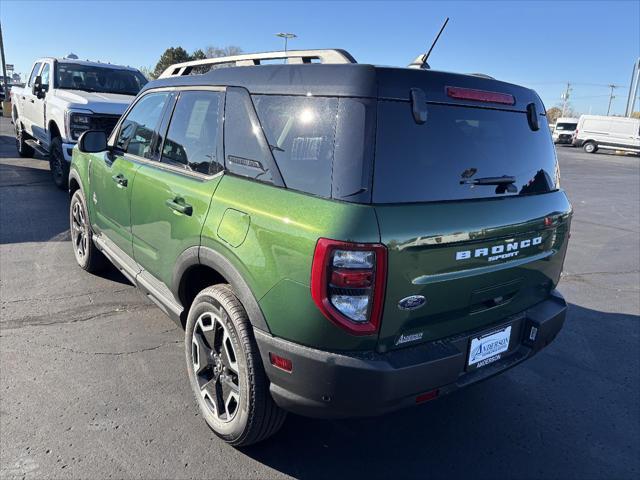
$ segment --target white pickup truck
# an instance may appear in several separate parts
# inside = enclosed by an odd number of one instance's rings
[[[109,134],[134,97],[148,81],[137,69],[109,64],[72,59],[40,58],[34,64],[27,83],[23,88],[13,87],[11,91],[12,117],[15,127],[17,148],[20,156],[29,157],[37,151],[48,157],[54,182],[60,188],[66,188],[73,147],[82,133],[87,130],[104,130]]]

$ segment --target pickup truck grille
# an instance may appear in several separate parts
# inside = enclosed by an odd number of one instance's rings
[[[119,115],[111,115],[95,114],[91,116],[91,130],[102,130],[106,132],[107,136],[112,132],[118,121],[120,117]]]

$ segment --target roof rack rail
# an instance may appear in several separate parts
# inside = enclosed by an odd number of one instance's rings
[[[357,63],[355,59],[346,51],[341,49],[324,49],[320,50],[301,50],[279,51],[237,55],[224,57],[210,58],[185,62],[172,65],[165,70],[159,77],[160,78],[189,75],[195,67],[200,67],[218,65],[218,67],[251,66],[260,65],[263,61],[272,60],[286,59],[288,64],[307,64],[312,63],[335,64],[350,64]]]

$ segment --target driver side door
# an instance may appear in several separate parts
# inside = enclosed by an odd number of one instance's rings
[[[91,193],[89,201],[93,203],[94,215],[93,221],[98,241],[119,256],[121,260],[132,265],[133,252],[131,226],[131,194],[136,173],[141,164],[140,159],[149,159],[153,157],[152,146],[161,118],[172,94],[166,91],[161,92],[152,92],[141,96],[127,113],[120,125],[116,135],[112,138],[113,144],[108,152],[92,160],[90,167],[90,177]]]

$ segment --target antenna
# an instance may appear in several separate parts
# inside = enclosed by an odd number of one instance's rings
[[[430,68],[427,61],[431,53],[439,39],[449,20],[449,17],[446,17],[437,35],[431,45],[427,53],[418,56],[409,66],[409,68],[424,69],[428,69]]]

